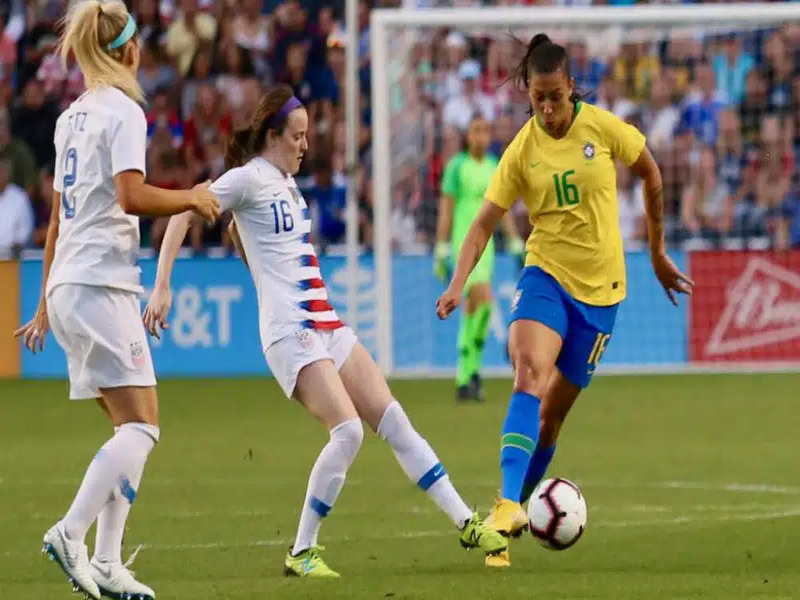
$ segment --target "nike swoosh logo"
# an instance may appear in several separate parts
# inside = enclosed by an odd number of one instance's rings
[[[276,192],[273,192],[273,197],[277,197],[281,195],[282,192],[280,191]]]
[[[535,168],[543,161],[536,161],[538,162],[534,162],[530,163],[530,168]]]

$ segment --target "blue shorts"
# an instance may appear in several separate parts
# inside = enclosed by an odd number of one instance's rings
[[[556,365],[567,380],[583,389],[587,386],[611,337],[619,304],[607,306],[593,306],[575,299],[550,275],[537,266],[524,268],[518,284],[511,310],[511,322],[522,319],[540,322],[559,334],[563,341]]]

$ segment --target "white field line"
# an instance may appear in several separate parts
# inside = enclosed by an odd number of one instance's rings
[[[800,505],[785,510],[770,512],[736,513],[712,515],[684,515],[668,518],[633,520],[600,520],[589,524],[589,528],[620,528],[676,526],[686,524],[704,522],[743,522],[766,521],[800,517]],[[293,538],[270,538],[246,542],[228,542],[218,541],[203,543],[171,544],[142,544],[142,550],[167,551],[186,551],[216,549],[238,549],[243,548],[288,546],[293,542]],[[405,532],[389,535],[352,537],[342,537],[331,541],[337,543],[389,540],[444,537],[456,535],[452,528],[447,530],[428,530]],[[16,551],[3,553],[3,557],[26,556],[36,555],[32,552]]]

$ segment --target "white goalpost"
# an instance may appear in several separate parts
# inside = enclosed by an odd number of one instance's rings
[[[562,42],[580,41],[609,59],[627,40],[645,43],[655,54],[675,39],[690,39],[706,45],[714,36],[779,28],[789,23],[800,23],[800,5],[795,3],[745,4],[600,6],[596,7],[524,7],[404,9],[373,9],[370,24],[373,226],[376,333],[375,354],[383,372],[394,376],[406,374],[429,375],[448,372],[446,352],[455,353],[455,347],[439,348],[449,340],[454,347],[453,325],[448,325],[450,334],[439,334],[436,323],[425,320],[434,313],[435,282],[424,256],[408,257],[393,249],[392,224],[399,222],[394,216],[422,210],[405,206],[435,202],[433,195],[418,191],[419,169],[427,169],[428,154],[436,153],[428,147],[448,131],[430,131],[430,123],[421,119],[432,111],[420,108],[419,120],[409,113],[409,97],[423,86],[418,79],[425,76],[418,57],[432,36],[458,32],[467,38],[510,39],[510,33],[526,41],[539,30]],[[609,352],[616,352],[606,370],[632,372],[715,370],[715,357],[705,340],[696,339],[692,329],[698,326],[742,339],[760,339],[742,329],[722,332],[714,314],[739,310],[738,306],[711,306],[701,311],[687,300],[679,310],[682,333],[676,331],[678,320],[661,320],[661,304],[648,311],[634,301],[620,326],[630,330],[618,344],[632,346],[629,353],[612,343]],[[752,346],[755,358],[741,353],[744,346],[738,344],[737,353],[726,356],[718,369],[732,371],[742,364],[758,370],[794,369],[800,360],[790,352],[762,361],[759,346]],[[739,285],[739,272],[731,265],[729,279],[719,280],[719,303],[733,302],[725,290]],[[509,277],[496,288],[499,310],[509,302]],[[651,294],[632,288],[648,287],[645,275],[630,286],[629,299],[635,294]],[[652,342],[638,342],[635,332],[653,326]],[[633,346],[640,343],[653,344],[639,362]],[[504,328],[502,310],[497,312],[494,330]],[[791,327],[800,328],[800,303],[793,309],[799,312]],[[731,264],[749,260],[745,256],[731,255]],[[628,268],[638,273],[638,258],[632,258]],[[430,222],[427,237],[417,230],[417,237],[430,244]],[[754,285],[768,286],[770,282],[753,276]],[[800,332],[780,339],[799,342]],[[489,372],[503,370],[502,364],[490,365]],[[492,345],[502,347],[501,333]],[[411,126],[419,126],[418,142]],[[680,259],[689,262],[689,253],[683,253]],[[698,325],[698,319],[707,319],[710,323]],[[348,111],[348,118],[357,118],[354,111]],[[792,271],[788,262],[779,268]],[[664,306],[665,319],[679,319],[668,315]],[[682,344],[686,355],[678,356]],[[674,347],[673,355],[664,349]]]

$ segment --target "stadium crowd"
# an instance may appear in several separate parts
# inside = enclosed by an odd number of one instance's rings
[[[586,97],[640,127],[662,167],[669,243],[696,246],[748,244],[783,248],[800,243],[800,102],[800,24],[772,30],[745,29],[736,34],[716,32],[620,37],[617,43],[597,43],[589,36],[564,39],[572,56],[572,73]],[[288,82],[310,110],[309,151],[297,179],[315,215],[315,240],[323,252],[343,243],[346,172],[344,112],[346,43],[343,0],[134,0],[127,2],[138,22],[141,52],[140,82],[148,98],[148,180],[162,187],[187,187],[223,172],[225,136],[248,121],[263,88],[274,82]],[[521,47],[506,31],[469,35],[456,30],[440,30],[421,36],[395,57],[390,101],[393,164],[392,239],[398,251],[428,251],[433,240],[441,173],[448,159],[460,149],[464,129],[474,113],[481,112],[493,125],[493,151],[499,155],[527,117],[528,101],[508,79]],[[82,76],[73,62],[64,70],[57,54],[57,21],[64,13],[66,0],[0,0],[0,256],[43,245],[53,190],[53,134],[58,113],[83,91]],[[351,177],[358,190],[362,242],[371,244],[371,193],[369,0],[359,0],[360,162]],[[642,192],[625,167],[618,170],[620,221],[627,246],[635,247],[645,236]],[[212,228],[195,226],[187,242],[198,253],[213,245],[231,249],[223,221]],[[165,227],[164,219],[142,220],[142,245],[158,249]],[[549,3],[572,5],[589,2],[564,0]]]

